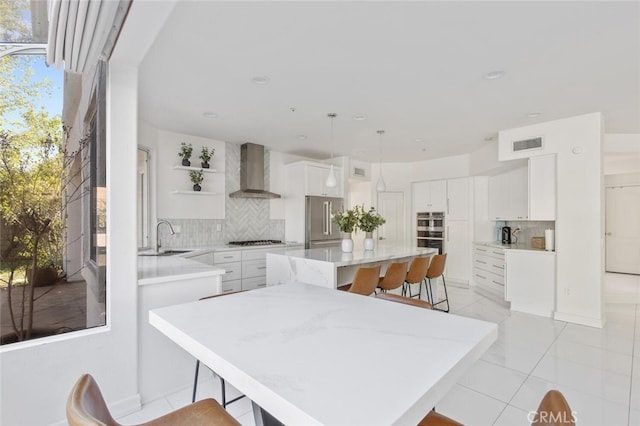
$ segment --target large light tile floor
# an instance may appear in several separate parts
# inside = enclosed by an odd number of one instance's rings
[[[607,322],[602,330],[510,311],[499,304],[470,289],[448,287],[452,313],[499,323],[499,336],[497,341],[444,398],[437,406],[437,410],[467,425],[490,425],[513,426],[530,424],[527,414],[536,409],[542,396],[551,388],[559,389],[565,396],[574,411],[580,425],[640,425],[640,276],[607,273],[605,287],[605,304]],[[190,403],[191,389],[187,388],[171,396],[145,405],[141,411],[119,420],[127,424],[145,421]],[[228,411],[244,425],[254,425],[250,402],[245,398],[229,406]],[[200,383],[198,398],[213,397],[219,400],[219,383],[217,379],[209,379]],[[238,393],[231,390],[231,398]]]

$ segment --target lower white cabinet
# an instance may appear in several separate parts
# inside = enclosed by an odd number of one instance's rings
[[[513,310],[541,316],[552,317],[555,307],[555,295],[556,291],[555,274],[556,257],[554,252],[519,250],[506,250],[505,260],[507,265],[506,279],[509,284],[507,288],[507,296]]]
[[[505,250],[497,248],[481,245],[474,245],[473,280],[478,288],[495,296],[501,300],[508,300],[506,296],[505,263]]]

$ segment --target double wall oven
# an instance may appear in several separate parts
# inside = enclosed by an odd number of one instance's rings
[[[444,242],[445,242],[445,212],[418,212],[416,220],[417,243],[417,247],[437,248],[439,255],[445,252]]]

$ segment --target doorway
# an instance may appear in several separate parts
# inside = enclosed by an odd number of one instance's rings
[[[405,242],[404,221],[405,216],[404,211],[404,192],[378,192],[378,211],[382,217],[387,221],[378,230],[378,236],[379,243],[391,246],[402,246]]]
[[[640,184],[630,186],[615,186],[606,188],[606,237],[605,268],[606,272],[613,272],[631,274],[640,274]]]

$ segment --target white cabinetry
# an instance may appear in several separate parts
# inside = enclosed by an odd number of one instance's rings
[[[505,278],[508,283],[506,295],[511,304],[512,310],[548,317],[552,317],[555,307],[555,253],[543,251],[506,250],[505,261],[507,266]]]
[[[437,181],[417,182],[413,183],[413,210],[416,212],[445,212],[447,209],[447,184],[446,180]]]
[[[528,170],[526,167],[516,169],[505,173],[490,177],[489,182],[489,220],[528,220]]]
[[[470,229],[468,221],[449,221],[446,227],[446,235],[445,250],[447,254],[446,269],[446,280],[465,284],[469,283],[471,256],[470,252],[471,246]]]
[[[324,165],[315,165],[307,164],[304,166],[305,174],[305,178],[306,186],[305,195],[335,197],[343,197],[343,188],[342,169],[338,167],[334,167],[334,171],[337,179],[337,185],[332,188],[327,187],[326,183],[330,170],[330,166]]]
[[[556,219],[556,158],[555,154],[532,157],[529,160],[529,220],[551,221]]]
[[[469,220],[470,192],[470,178],[459,178],[457,179],[451,179],[447,180],[447,218],[450,220]]]
[[[475,244],[474,249],[473,280],[478,288],[502,300],[506,300],[506,294],[505,289],[506,285],[505,274],[505,255],[503,249]]]

